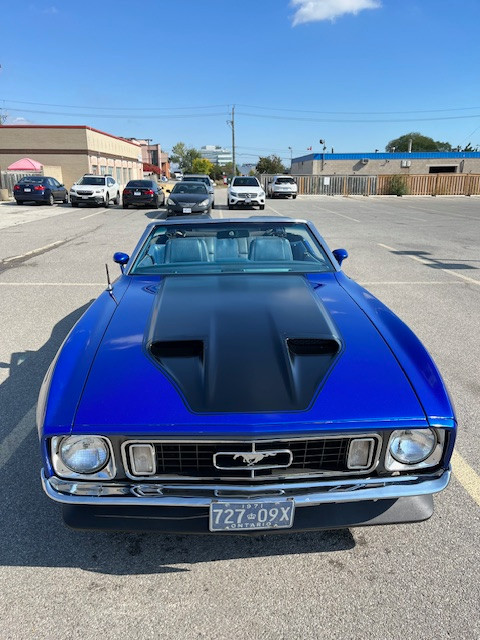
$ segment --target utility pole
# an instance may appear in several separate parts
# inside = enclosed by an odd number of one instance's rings
[[[236,166],[235,143],[235,107],[233,104],[232,109],[232,111],[231,120],[227,120],[227,124],[231,127],[232,131],[232,154],[233,170],[233,174],[235,177],[236,173]]]

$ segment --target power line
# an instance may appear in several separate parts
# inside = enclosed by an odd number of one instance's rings
[[[96,118],[119,119],[170,119],[183,119],[190,118],[211,117],[224,116],[226,112],[216,113],[205,113],[183,114],[166,114],[148,115],[126,114],[104,114],[82,113],[72,113],[23,109],[15,109],[8,107],[9,111],[21,113],[26,113],[46,115],[52,115],[68,117]]]
[[[246,108],[257,109],[272,111],[278,111],[300,113],[307,113],[333,115],[384,115],[403,114],[426,113],[433,113],[455,111],[478,110],[480,109],[478,106],[472,107],[466,107],[437,109],[419,110],[389,111],[375,111],[371,112],[353,111],[331,111],[303,110],[286,108],[270,107],[240,104],[238,106]]]
[[[268,119],[295,121],[304,122],[351,123],[382,123],[405,122],[437,121],[444,120],[451,120],[475,118],[480,118],[480,114],[459,116],[449,116],[426,118],[392,119],[340,119],[318,118],[308,118],[289,116],[281,116],[270,114],[257,114],[253,113],[237,112],[240,116]]]
[[[108,107],[89,105],[69,105],[45,103],[29,102],[7,99],[6,98],[1,101],[17,104],[23,104],[33,106],[43,106],[65,108],[93,109],[113,111],[111,110],[121,111],[151,111],[164,110],[171,111],[178,110],[201,109],[224,108],[222,107],[228,108],[229,104],[194,106],[195,105],[180,107]]]

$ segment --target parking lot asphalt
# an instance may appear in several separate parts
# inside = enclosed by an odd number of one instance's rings
[[[312,220],[332,248],[345,247],[350,253],[343,270],[375,294],[409,324],[433,356],[451,392],[457,410],[460,428],[452,484],[435,499],[435,513],[429,521],[419,524],[252,538],[167,536],[119,533],[78,533],[64,527],[59,507],[44,496],[39,481],[40,458],[34,421],[34,407],[43,375],[70,328],[106,285],[104,263],[109,263],[112,276],[119,272],[111,257],[115,250],[131,252],[146,224],[165,215],[165,210],[23,206],[0,203],[0,315],[2,330],[0,345],[0,538],[0,640],[67,638],[191,639],[256,638],[480,639],[480,480],[479,442],[480,352],[480,198],[353,198],[301,196],[293,200],[268,200],[265,211],[227,211],[224,189],[218,189],[213,216],[285,215]]]

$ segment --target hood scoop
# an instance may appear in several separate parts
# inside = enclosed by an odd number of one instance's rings
[[[158,292],[145,343],[147,354],[175,386],[191,411],[198,413],[240,413],[301,411],[309,408],[342,351],[342,340],[330,316],[305,279],[295,275],[261,275],[249,276],[224,274],[164,279]]]

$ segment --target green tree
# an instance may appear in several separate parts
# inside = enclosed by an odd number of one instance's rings
[[[234,168],[233,163],[227,163],[223,168],[224,173],[228,176],[230,176],[234,175]],[[239,175],[238,167],[236,167],[235,170],[235,175]]]
[[[184,142],[179,142],[172,148],[172,152],[170,156],[171,161],[178,164],[183,171],[187,173],[193,173],[193,162],[197,159],[201,158],[200,152],[194,148],[187,148]]]
[[[224,173],[226,173],[225,169],[226,168],[217,164],[213,164],[212,167],[211,171],[209,173],[210,177],[214,180],[221,180],[223,176]]]
[[[282,174],[286,172],[286,169],[282,162],[281,158],[273,154],[267,157],[260,157],[258,162],[256,168],[257,173],[264,174]]]
[[[410,138],[412,141],[412,151],[429,151],[433,152],[438,151],[451,151],[452,147],[450,143],[446,142],[436,141],[432,138],[423,135],[418,132],[412,132],[403,135],[389,142],[386,146],[386,151],[391,153],[394,149],[397,152],[404,152],[408,151]]]
[[[213,163],[209,160],[205,158],[199,157],[201,158],[195,158],[192,163],[192,169],[193,173],[205,174],[210,175],[213,168]]]

